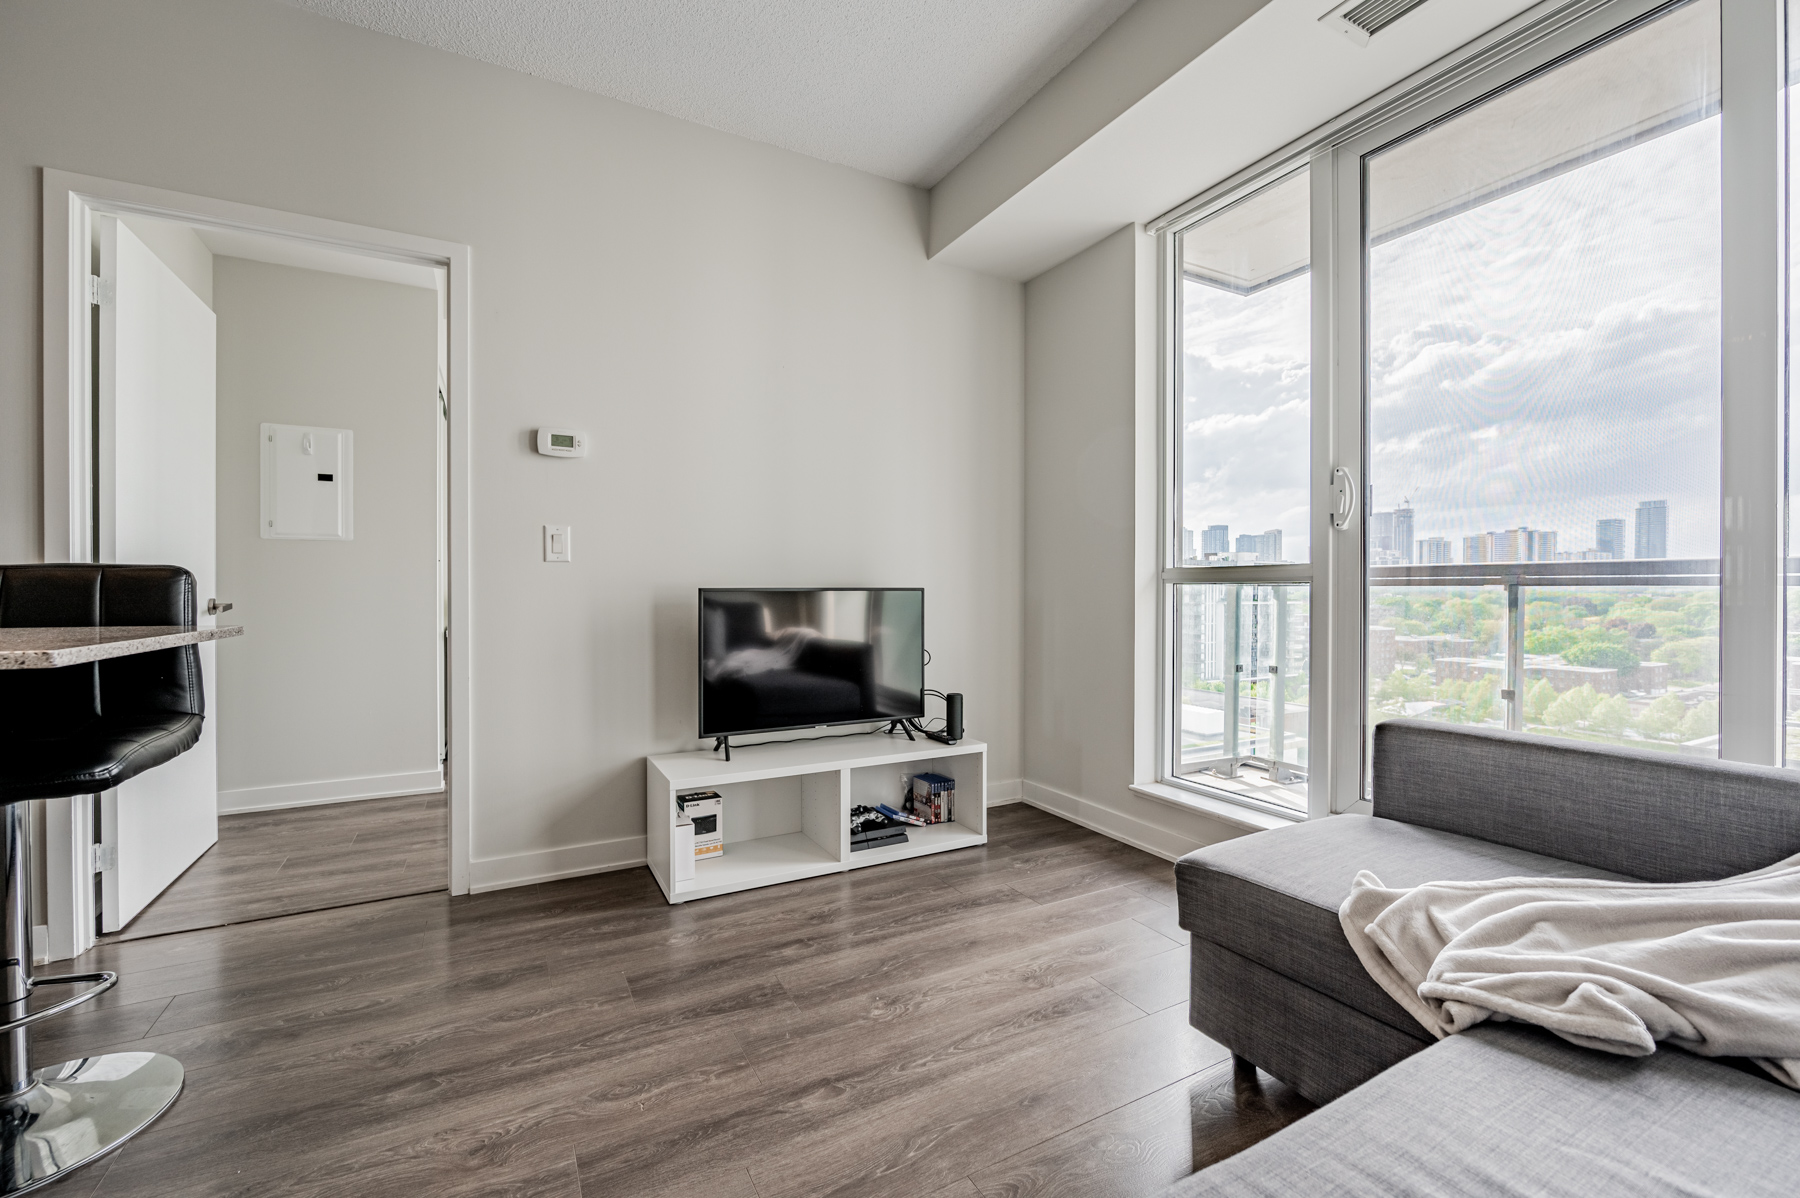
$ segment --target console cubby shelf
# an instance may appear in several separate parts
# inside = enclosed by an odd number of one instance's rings
[[[731,762],[715,751],[650,756],[646,764],[647,857],[651,869],[670,904],[986,844],[986,743],[967,739],[953,746],[875,734],[775,745],[733,746]],[[895,804],[903,797],[902,779],[921,772],[943,773],[957,780],[954,821],[909,829],[907,844],[851,853],[848,816],[853,805]],[[713,789],[722,795],[725,850],[718,858],[696,862],[694,879],[675,882],[673,852],[677,794]]]

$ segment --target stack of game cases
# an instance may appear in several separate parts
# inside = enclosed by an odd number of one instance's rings
[[[912,777],[910,792],[906,800],[906,810],[928,824],[954,821],[955,779],[945,775],[934,773],[922,773]]]

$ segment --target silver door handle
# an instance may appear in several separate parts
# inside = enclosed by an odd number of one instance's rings
[[[1355,512],[1357,499],[1355,480],[1346,468],[1340,466],[1333,469],[1331,478],[1332,526],[1340,531],[1347,528]]]
[[[227,602],[221,603],[217,598],[210,598],[206,608],[206,614],[215,616],[224,612],[231,610],[234,606],[232,602]]]

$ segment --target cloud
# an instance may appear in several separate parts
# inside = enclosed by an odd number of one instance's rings
[[[1631,516],[1641,499],[1669,501],[1671,556],[1716,556],[1719,488],[1719,152],[1717,118],[1669,134],[1377,247],[1370,252],[1370,478],[1380,508],[1409,497],[1415,508],[1415,536],[1460,536],[1522,524],[1559,531],[1562,548],[1591,547],[1596,519]],[[1183,498],[1188,527],[1229,522],[1235,534],[1281,527],[1294,549],[1305,545],[1310,507],[1310,281],[1304,277],[1246,298],[1191,283],[1183,288]],[[1383,185],[1379,158],[1371,162],[1370,187]]]
[[[1371,255],[1371,480],[1381,493],[1411,495],[1418,534],[1451,536],[1520,525],[1556,529],[1564,548],[1590,547],[1595,519],[1631,516],[1640,499],[1666,499],[1670,505],[1670,551],[1673,556],[1713,556],[1717,553],[1719,409],[1719,285],[1717,120],[1680,131],[1383,246]]]

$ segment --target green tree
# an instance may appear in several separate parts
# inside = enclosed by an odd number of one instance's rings
[[[1577,642],[1577,632],[1563,627],[1548,627],[1526,632],[1524,644],[1525,652],[1535,654],[1560,654]]]
[[[1717,678],[1718,642],[1711,638],[1692,638],[1669,641],[1655,651],[1652,659],[1669,664],[1677,677],[1701,681],[1711,681]]]
[[[1680,609],[1680,615],[1685,623],[1697,629],[1715,628],[1720,620],[1716,601],[1698,600],[1687,604]]]
[[[1548,680],[1540,678],[1527,689],[1525,700],[1525,715],[1529,723],[1545,723],[1545,713],[1557,698],[1557,693]]]
[[[1496,691],[1493,687],[1482,686],[1477,694],[1470,696],[1465,705],[1465,715],[1468,722],[1475,723],[1487,722],[1492,716]]]
[[[1571,665],[1614,669],[1623,671],[1636,669],[1640,662],[1638,655],[1629,645],[1627,637],[1623,632],[1589,629],[1580,633],[1574,644],[1562,651],[1562,658]]]
[[[1686,713],[1679,726],[1677,736],[1683,742],[1697,740],[1717,734],[1718,714],[1716,702],[1708,700],[1700,703]]]
[[[1685,705],[1675,696],[1665,694],[1656,700],[1637,718],[1637,728],[1643,734],[1650,737],[1665,737],[1675,732],[1684,720],[1687,713]]]
[[[1583,685],[1563,693],[1545,711],[1544,722],[1556,727],[1566,729],[1586,720],[1601,700],[1590,684]]]
[[[1589,717],[1589,725],[1595,730],[1615,735],[1623,732],[1631,720],[1631,709],[1626,700],[1618,695],[1604,697],[1594,708]]]

